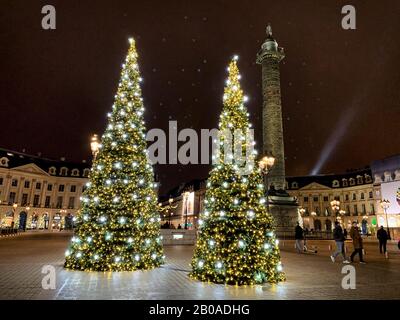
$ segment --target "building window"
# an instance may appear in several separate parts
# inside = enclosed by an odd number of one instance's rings
[[[4,167],[8,167],[8,165],[9,159],[5,157],[2,157],[0,160],[0,166]]]
[[[304,197],[304,202],[308,202],[308,197],[306,197],[308,196]]]
[[[9,197],[9,204],[14,204],[15,202],[16,197],[16,193],[14,192],[10,192]]]
[[[365,204],[362,204],[362,213],[365,214],[366,214],[366,208]]]
[[[11,182],[12,187],[17,187],[18,183],[18,180],[16,179],[12,179],[12,184]]]
[[[347,193],[345,196],[345,200],[348,201],[349,201],[349,195]]]
[[[350,206],[348,205],[346,205],[346,214],[349,215],[350,215]]]
[[[3,181],[4,181],[3,177],[0,177],[0,185],[3,185]]]
[[[371,203],[370,207],[371,209],[371,214],[374,215],[375,215],[375,209],[374,204]]]
[[[358,208],[356,204],[354,206],[354,215],[358,215]]]
[[[298,183],[296,182],[292,182],[291,186],[293,190],[294,189],[297,189],[298,187]]]
[[[57,199],[56,208],[58,208],[58,209],[62,208],[63,198],[62,196],[58,196]]]
[[[316,214],[319,216],[320,216],[320,209],[321,208],[317,207],[315,209]]]
[[[52,186],[52,184],[48,184],[47,187],[47,191],[52,191],[53,184]]]
[[[361,200],[364,200],[364,193],[361,193],[361,197],[360,195]]]
[[[343,178],[342,180],[342,184],[344,188],[345,187],[348,186],[348,182],[347,179]]]
[[[89,175],[90,170],[87,168],[86,167],[83,171],[83,177],[88,177]]]
[[[75,199],[75,197],[70,197],[69,199],[68,208],[70,209],[74,209]]]
[[[354,186],[355,184],[355,179],[354,178],[350,178],[349,180],[350,184],[350,186]]]
[[[40,190],[41,188],[41,182],[37,182],[36,185],[36,189]]]
[[[76,192],[76,185],[71,185],[70,189],[70,193],[71,191],[72,193]]]
[[[30,180],[29,182],[28,180],[24,182],[24,188],[29,188],[30,186]]]
[[[356,195],[357,194],[353,193],[352,200],[355,201],[356,199]]]
[[[58,190],[60,192],[64,192],[65,186],[62,184],[60,184]]]
[[[339,181],[338,180],[334,180],[332,183],[332,187],[339,187],[340,185],[339,186]]]
[[[34,195],[33,205],[34,207],[38,207],[39,203],[39,195]]]
[[[314,196],[313,199],[314,202],[318,202],[319,201],[319,197],[318,196]]]
[[[79,176],[79,170],[77,169],[73,169],[71,175],[74,176]]]
[[[45,206],[46,208],[50,208],[50,204],[51,198],[50,196],[46,196],[45,201]]]
[[[28,194],[24,193],[22,196],[21,205],[24,206],[28,204]]]
[[[373,197],[373,193],[371,190],[369,193],[369,199],[372,199]]]
[[[329,197],[328,196],[324,196],[323,198],[324,202],[328,202],[329,201]]]
[[[363,184],[363,177],[361,176],[357,176],[357,184]]]
[[[60,175],[63,176],[67,176],[68,169],[66,167],[62,167],[60,170]]]
[[[371,183],[372,181],[372,179],[370,175],[366,174],[365,175],[365,179],[366,183]]]
[[[336,196],[335,195],[334,200],[340,201],[340,196]]]
[[[56,175],[56,168],[54,167],[50,167],[49,170],[49,174],[54,175]]]

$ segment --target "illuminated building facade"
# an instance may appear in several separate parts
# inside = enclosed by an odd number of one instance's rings
[[[28,230],[54,230],[71,229],[73,224],[73,218],[79,208],[81,196],[90,170],[87,163],[73,163],[63,160],[53,160],[8,150],[0,149],[0,224],[2,229],[13,228],[23,231]]]

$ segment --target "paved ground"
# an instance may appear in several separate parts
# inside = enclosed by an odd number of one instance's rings
[[[281,241],[282,260],[288,281],[277,285],[263,285],[240,287],[210,284],[194,281],[188,278],[189,263],[193,250],[193,246],[165,246],[166,264],[161,268],[149,271],[106,273],[69,271],[63,269],[64,254],[70,235],[63,233],[38,233],[0,239],[0,299],[165,299],[169,300],[178,299],[307,299],[400,299],[400,252],[394,244],[390,246],[390,259],[386,260],[378,254],[375,242],[366,242],[366,265],[354,264],[356,271],[356,290],[344,290],[341,286],[342,277],[341,270],[344,264],[331,262],[329,258],[329,241],[313,241],[319,248],[318,254],[295,254],[292,241]],[[44,265],[53,265],[56,270],[56,290],[43,290],[41,284],[43,276],[41,270]]]

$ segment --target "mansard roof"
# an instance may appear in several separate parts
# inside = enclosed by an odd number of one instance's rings
[[[64,177],[83,177],[85,169],[90,169],[91,166],[90,163],[65,161],[61,160],[56,160],[38,156],[31,155],[24,153],[10,150],[2,148],[0,148],[0,168],[4,168],[11,169],[31,164],[34,164],[45,172],[50,173],[51,169],[49,168],[55,168],[53,176],[61,176],[61,169],[63,168],[67,168],[66,175],[62,175]],[[74,169],[78,169],[79,173],[78,175],[74,175]]]

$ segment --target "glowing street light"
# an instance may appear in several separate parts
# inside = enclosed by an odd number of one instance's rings
[[[98,135],[96,134],[94,134],[91,139],[90,145],[93,157],[95,158],[99,150],[100,144],[98,139]]]
[[[387,210],[390,206],[391,203],[390,202],[388,199],[384,199],[380,201],[380,205],[384,211],[385,212],[387,227],[388,239],[391,240],[389,225],[388,221]]]
[[[336,218],[337,218],[340,208],[340,201],[338,200],[333,200],[330,202],[332,210],[335,212]]]
[[[264,178],[264,184],[266,187],[266,192],[267,208],[268,213],[269,211],[269,192],[268,179],[268,175],[275,162],[275,158],[272,156],[265,156],[258,162],[259,168],[260,168]]]

